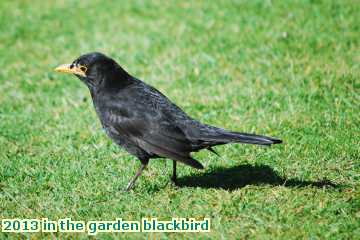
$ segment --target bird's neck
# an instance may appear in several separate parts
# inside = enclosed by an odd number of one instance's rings
[[[127,87],[135,82],[133,77],[120,67],[119,68],[113,69],[112,70],[107,72],[106,75],[100,76],[89,84],[87,84],[92,95],[101,92],[105,91],[106,92],[117,92],[122,89]]]

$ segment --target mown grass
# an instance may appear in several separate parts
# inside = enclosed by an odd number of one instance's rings
[[[0,1],[0,8],[0,218],[48,218],[54,220],[67,217],[77,220],[114,220],[117,216],[129,220],[139,220],[143,217],[155,217],[165,220],[175,217],[211,218],[212,233],[130,234],[99,234],[96,239],[173,238],[240,239],[360,239],[360,195],[359,112],[360,90],[359,76],[360,4],[357,0],[331,1],[309,0],[287,1],[113,1],[37,1]],[[169,184],[170,162],[154,159],[132,193],[120,191],[135,173],[140,163],[115,145],[106,137],[94,112],[88,91],[84,85],[74,77],[55,74],[52,69],[59,64],[71,61],[81,54],[95,50],[109,54],[131,73],[162,91],[192,116],[206,123],[239,131],[254,132],[280,137],[286,144],[266,149],[254,146],[236,145],[217,147],[220,157],[204,152],[193,154],[207,167],[203,172],[179,166],[179,187]],[[86,239],[86,234],[57,234],[23,234],[35,238],[60,237]],[[1,234],[1,238],[20,238],[21,234]]]

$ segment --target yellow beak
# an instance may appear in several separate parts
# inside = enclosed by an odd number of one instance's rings
[[[78,75],[85,77],[86,77],[85,70],[86,72],[86,67],[73,65],[71,68],[71,64],[64,64],[55,68],[56,73],[57,72],[64,73],[70,73]]]

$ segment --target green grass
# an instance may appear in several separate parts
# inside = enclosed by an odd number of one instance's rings
[[[113,3],[109,1],[37,1],[0,1],[0,218],[48,218],[54,220],[70,216],[73,220],[114,220],[117,216],[127,220],[137,220],[150,216],[165,220],[175,217],[211,218],[212,233],[193,234],[99,234],[97,239],[115,239],[120,236],[126,239],[149,238],[173,239],[177,238],[238,239],[360,239],[360,136],[359,132],[360,120],[360,4],[357,0],[329,1],[306,0],[290,1],[125,1]],[[193,155],[207,167],[205,171],[198,171],[183,165],[179,166],[180,187],[169,184],[171,161],[153,160],[133,191],[128,194],[118,190],[126,185],[139,166],[139,161],[120,149],[106,137],[95,114],[87,88],[75,77],[53,73],[54,66],[71,61],[81,54],[95,50],[110,55],[132,74],[159,89],[192,116],[206,123],[239,131],[254,132],[282,138],[286,144],[269,148],[244,145],[217,146],[221,158],[204,151]],[[57,237],[87,239],[87,234],[43,234],[23,234],[37,238]],[[21,234],[0,234],[0,238],[20,238]]]

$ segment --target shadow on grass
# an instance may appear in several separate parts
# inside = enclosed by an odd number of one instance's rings
[[[332,187],[337,188],[339,186],[327,180],[317,181],[303,181],[295,179],[286,179],[279,176],[273,169],[266,165],[254,166],[246,164],[229,168],[217,168],[210,172],[207,172],[200,175],[181,177],[177,179],[177,186],[182,187],[190,187],[215,188],[229,190],[235,190],[243,187],[247,185],[254,185],[269,184],[275,186],[298,187],[302,187],[311,186],[320,188],[327,187]]]

